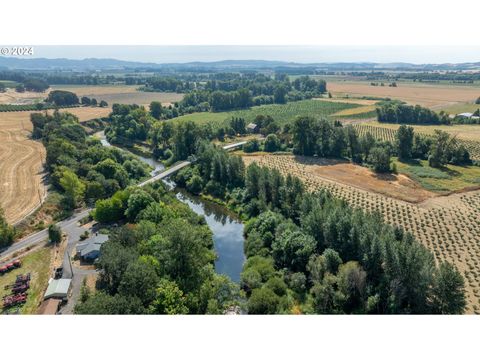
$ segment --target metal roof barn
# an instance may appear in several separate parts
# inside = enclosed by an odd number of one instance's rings
[[[45,293],[44,298],[45,300],[51,298],[56,298],[63,299],[67,298],[71,283],[71,279],[50,279],[49,284]]]

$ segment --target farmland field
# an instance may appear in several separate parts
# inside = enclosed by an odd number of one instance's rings
[[[47,93],[43,93],[31,92],[27,91],[23,93],[17,93],[14,89],[10,88],[3,93],[0,93],[0,104],[32,104],[41,101],[47,97]]]
[[[31,112],[24,111],[20,112],[0,112],[0,206],[4,209],[7,222],[16,223],[39,206],[46,196],[46,188],[42,181],[43,175],[43,165],[46,155],[45,150],[41,142],[29,139],[32,128],[30,117]],[[67,111],[76,115],[83,121],[108,115],[112,111],[108,108],[90,107],[80,107],[82,108],[65,109],[60,111]]]
[[[232,117],[242,117],[246,119],[247,123],[253,121],[257,115],[270,115],[280,124],[284,124],[292,120],[297,116],[307,116],[322,117],[330,115],[346,109],[351,109],[361,107],[361,105],[348,103],[327,101],[311,100],[302,100],[304,101],[291,102],[284,104],[275,104],[271,105],[255,106],[249,109],[224,112],[206,112],[189,114],[174,119],[175,122],[189,120],[200,123],[205,123],[209,122],[217,125],[221,125],[227,121]]]
[[[42,181],[42,165],[45,160],[46,153],[44,147],[40,142],[28,139],[32,128],[29,118],[29,113],[17,112],[12,113],[0,113],[0,205],[4,210],[7,221],[11,223],[15,223],[20,220],[40,205],[46,193],[46,189]]]
[[[311,192],[324,188],[330,190],[334,196],[344,199],[351,205],[371,212],[376,211],[380,213],[388,223],[402,227],[415,235],[418,240],[431,250],[437,261],[448,261],[455,264],[464,277],[466,286],[466,294],[468,305],[467,312],[480,314],[480,244],[478,240],[480,236],[480,190],[452,194],[447,196],[426,196],[422,201],[415,203],[403,200],[395,196],[394,191],[381,193],[378,188],[373,192],[369,185],[380,186],[371,182],[359,182],[359,178],[351,180],[347,177],[338,175],[329,170],[321,169],[323,165],[313,161],[305,163],[297,161],[294,156],[286,155],[269,155],[265,156],[244,156],[244,162],[250,162],[255,161],[260,164],[277,169],[283,173],[298,176]],[[385,184],[385,189],[389,189],[389,185]]]
[[[5,275],[0,278],[0,298],[10,293],[9,291],[4,289],[5,286],[14,282],[17,275],[29,273],[31,274],[30,288],[28,291],[28,295],[27,302],[21,307],[20,314],[35,314],[37,309],[43,298],[44,292],[48,284],[49,274],[52,257],[52,248],[46,247],[41,248],[41,249],[33,251],[21,258],[22,262],[22,267],[14,270]],[[0,313],[4,312],[3,309]]]
[[[110,106],[115,103],[129,104],[148,105],[153,101],[159,101],[164,104],[168,104],[182,100],[184,94],[172,93],[150,92],[137,91],[138,86],[120,85],[101,85],[97,86],[79,85],[53,85],[50,90],[65,90],[73,92],[79,97],[84,96],[96,98],[98,102],[104,99]]]
[[[333,94],[339,96],[347,96],[360,97],[364,96],[387,97],[404,101],[410,104],[416,104],[436,109],[461,103],[473,102],[479,95],[479,89],[471,86],[434,85],[403,83],[398,83],[398,87],[380,86],[372,86],[367,82],[339,81],[341,82],[328,82],[327,89]]]

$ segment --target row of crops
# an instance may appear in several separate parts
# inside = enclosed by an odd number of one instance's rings
[[[0,112],[7,112],[28,111],[38,111],[59,108],[71,108],[78,107],[81,105],[60,106],[44,104],[38,103],[40,104],[24,104],[20,105],[6,104],[0,104]]]
[[[189,120],[201,123],[210,123],[214,126],[222,126],[227,121],[233,117],[241,117],[245,118],[247,122],[251,122],[259,115],[268,115],[278,122],[279,126],[290,122],[298,116],[303,116],[326,117],[342,110],[360,107],[361,105],[357,104],[333,102],[314,100],[301,100],[303,101],[290,102],[286,104],[278,104],[255,106],[248,109],[223,112],[207,112],[190,114],[178,117],[173,121],[185,121]]]
[[[397,130],[395,129],[379,127],[380,126],[374,126],[363,124],[353,124],[359,136],[364,136],[368,132],[370,132],[372,136],[378,140],[385,141],[395,141],[396,134]],[[470,153],[471,158],[474,160],[480,160],[480,141],[469,140],[463,139],[457,139],[458,143],[464,145]],[[423,136],[427,136],[431,137],[433,135],[426,133],[422,133],[421,131],[415,130],[416,133],[420,133]]]

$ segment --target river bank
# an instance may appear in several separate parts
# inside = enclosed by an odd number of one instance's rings
[[[196,213],[204,217],[213,234],[214,247],[217,257],[215,264],[215,269],[217,273],[227,275],[234,281],[238,283],[245,259],[244,251],[243,247],[244,243],[244,238],[243,234],[244,226],[242,222],[237,215],[224,206],[212,201],[191,194],[180,188],[170,179],[165,179],[164,181],[175,194],[179,200],[187,205]],[[130,150],[116,146],[119,148],[133,154],[153,168],[151,175],[153,176],[164,170],[165,166],[160,162],[152,158],[147,157],[132,153]],[[104,146],[115,146],[109,143],[102,131],[95,134]]]

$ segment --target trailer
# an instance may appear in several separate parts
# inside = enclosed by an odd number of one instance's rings
[[[27,298],[27,294],[23,293],[19,294],[17,294],[9,296],[3,299],[3,308],[7,308],[13,306],[25,303]]]

